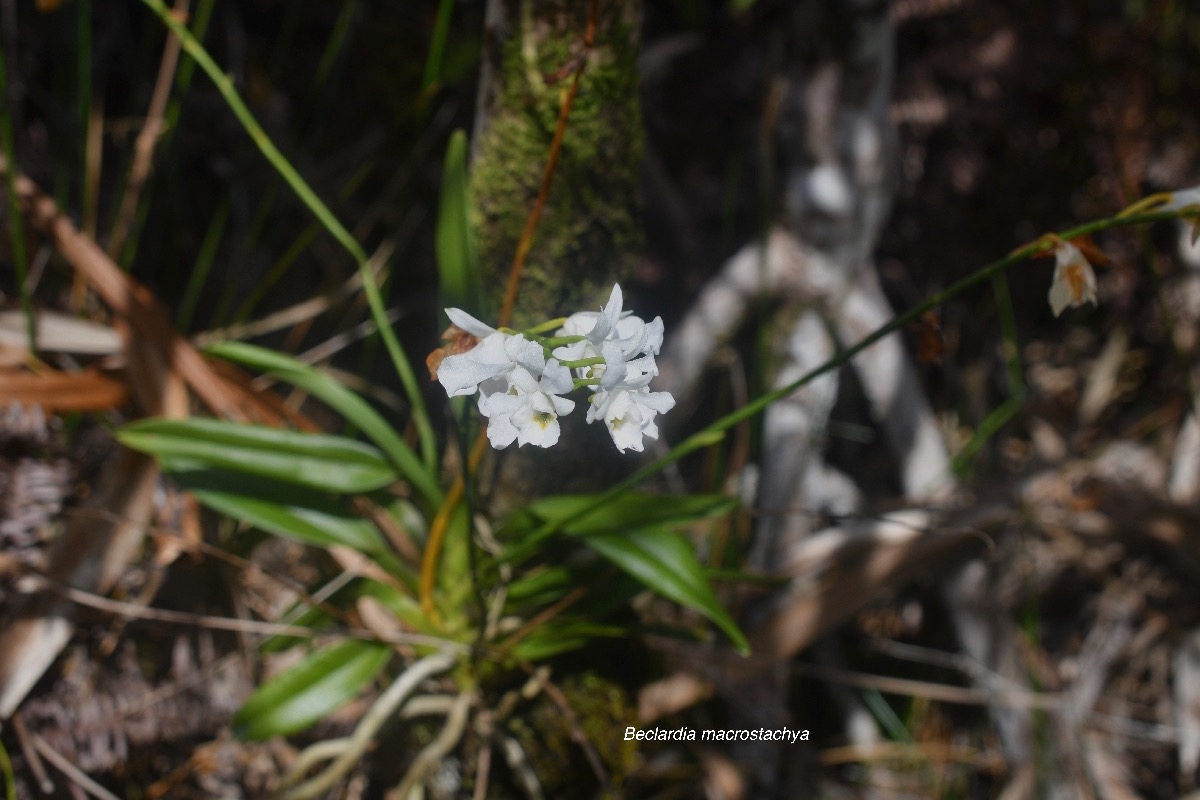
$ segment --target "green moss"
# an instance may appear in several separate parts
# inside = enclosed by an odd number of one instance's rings
[[[593,673],[565,677],[560,686],[576,718],[575,722],[596,752],[619,796],[625,780],[639,765],[637,741],[625,741],[623,733],[628,726],[637,725],[636,711],[625,688]],[[593,796],[584,789],[593,773],[585,755],[576,740],[572,722],[548,696],[541,694],[528,714],[512,720],[512,728],[548,796]]]
[[[640,176],[643,136],[637,89],[637,28],[623,4],[603,3],[596,43],[590,54],[569,119],[554,182],[525,267],[513,325],[524,326],[567,312],[601,306],[612,283],[629,275],[642,243]],[[531,26],[516,25],[513,36],[503,46],[497,99],[477,147],[472,172],[472,190],[481,269],[486,291],[498,310],[521,233],[539,190],[561,106],[572,80],[570,69],[581,48],[588,4],[530,0],[534,22]]]

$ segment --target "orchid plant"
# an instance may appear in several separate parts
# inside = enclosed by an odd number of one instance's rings
[[[487,436],[493,448],[502,449],[513,443],[551,447],[560,440],[559,418],[573,411],[575,402],[563,396],[579,388],[590,392],[586,422],[603,421],[619,451],[643,451],[643,437],[658,439],[657,415],[669,411],[676,402],[669,392],[650,392],[649,383],[659,373],[655,360],[662,346],[664,326],[660,316],[648,323],[624,309],[620,284],[615,284],[601,312],[583,311],[520,332],[494,329],[458,308],[445,309],[453,325],[444,335],[460,351],[464,341],[476,343],[466,351],[441,356],[434,374],[450,397],[479,394],[478,409],[488,420]],[[553,330],[553,336],[540,335]]]

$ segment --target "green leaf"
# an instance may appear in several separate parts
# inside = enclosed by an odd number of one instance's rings
[[[565,528],[570,534],[583,535],[604,531],[621,530],[658,524],[687,522],[722,515],[736,507],[737,500],[719,495],[690,495],[684,496],[660,495],[628,492],[611,502],[597,508],[579,519],[567,523]],[[593,504],[596,499],[594,495],[556,495],[539,500],[528,507],[528,511],[542,520],[566,519]]]
[[[399,473],[431,506],[440,506],[443,498],[436,476],[425,470],[420,460],[386,420],[358,395],[327,374],[301,362],[271,350],[237,342],[226,342],[207,348],[208,353],[273,375],[286,382],[303,389],[340,414],[381,449]]]
[[[324,491],[358,493],[380,488],[396,479],[396,472],[378,450],[364,443],[341,437],[200,418],[173,420],[159,418],[135,422],[118,431],[117,438],[128,447],[163,458],[181,458],[228,470],[266,477]]]
[[[263,684],[239,710],[233,719],[235,734],[244,739],[260,740],[276,735],[288,735],[308,728],[354,697],[363,686],[374,678],[384,667],[391,653],[391,648],[379,643],[355,640],[341,642],[316,652],[300,664],[280,674]]]
[[[442,307],[457,307],[478,316],[483,310],[482,296],[469,217],[470,202],[467,169],[467,135],[461,130],[457,130],[450,136],[444,164],[441,201],[436,227],[436,253],[439,272],[440,295]]]
[[[386,544],[373,524],[352,514],[336,500],[307,488],[258,476],[249,476],[198,467],[194,464],[168,458],[162,466],[181,486],[189,491],[203,504],[223,514],[274,534],[292,538],[315,546],[345,545],[374,556],[386,553]]]
[[[595,638],[627,638],[630,630],[624,626],[599,624],[581,620],[564,620],[541,625],[513,647],[512,653],[514,657],[526,661],[538,661],[586,646]]]
[[[653,590],[667,598],[698,611],[706,616],[726,633],[741,654],[749,654],[749,645],[734,621],[719,603],[690,544],[683,536],[661,527],[652,527],[620,532],[597,533],[584,536],[582,540],[614,564]]]

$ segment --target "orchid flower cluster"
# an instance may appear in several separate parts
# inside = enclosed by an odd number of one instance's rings
[[[648,383],[659,373],[655,361],[664,340],[661,316],[648,323],[624,309],[620,285],[614,285],[607,303],[601,312],[580,312],[539,325],[524,332],[493,328],[457,308],[445,309],[452,323],[471,341],[478,340],[471,349],[445,356],[436,367],[436,376],[450,397],[479,393],[478,408],[488,419],[487,435],[493,448],[502,449],[513,443],[552,447],[560,438],[559,418],[573,411],[575,402],[563,396],[580,387],[590,392],[586,422],[603,421],[619,451],[643,451],[643,437],[659,438],[655,418],[676,404],[669,392],[650,392]],[[555,329],[553,336],[540,335]]]

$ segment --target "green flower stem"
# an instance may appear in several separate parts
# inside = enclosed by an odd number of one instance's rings
[[[535,340],[547,347],[552,349],[586,340],[587,337],[582,335],[570,335],[558,337],[535,337]]]
[[[593,387],[599,385],[601,379],[597,378],[589,378],[577,379],[579,378],[573,380],[574,389],[575,388]]]
[[[603,357],[593,357],[576,360],[571,360],[559,361],[564,366],[572,369],[583,368],[607,363]]]
[[[354,259],[359,269],[371,313],[411,404],[411,416],[418,433],[424,465],[431,472],[436,470],[437,456],[436,440],[414,372],[388,321],[382,296],[369,267],[365,251],[275,146],[240,97],[228,76],[223,72],[183,22],[173,15],[161,0],[142,0],[180,40],[183,48],[212,81],[248,134],[264,156],[330,234]]]
[[[550,320],[528,329],[522,332],[525,336],[536,336],[546,332],[561,328],[566,322],[566,317],[561,317],[556,319]],[[581,336],[575,340],[581,340],[586,337]]]
[[[529,554],[544,540],[571,523],[586,517],[686,455],[717,443],[723,438],[726,430],[760,413],[773,403],[790,395],[819,377],[844,365],[861,352],[957,295],[989,279],[1006,269],[1033,256],[1054,249],[1054,240],[1048,235],[1018,248],[1008,255],[983,267],[894,318],[888,323],[791,383],[762,395],[686,439],[663,456],[636,471],[596,497],[593,502],[566,516],[549,520],[508,551],[505,561],[515,562]],[[1200,215],[1200,209],[1186,209],[1182,211],[1163,211],[1115,216],[1089,222],[1058,233],[1058,239],[1068,240],[1116,228],[1185,217]]]

